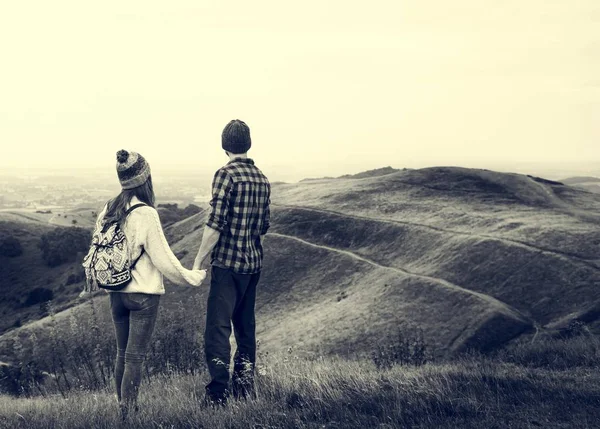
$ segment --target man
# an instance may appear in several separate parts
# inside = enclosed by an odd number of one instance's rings
[[[254,395],[254,369],[256,358],[255,317],[255,297],[262,267],[263,251],[260,237],[266,233],[270,224],[270,182],[247,155],[251,145],[250,130],[244,122],[236,119],[229,122],[222,131],[222,147],[230,158],[229,162],[215,173],[212,188],[211,212],[205,228],[201,245],[193,265],[194,269],[198,269],[210,255],[211,269],[211,283],[207,306],[205,337],[205,353],[212,382],[206,386],[206,398],[209,403],[225,404],[229,395],[229,376],[231,324],[233,324],[237,347],[234,362],[231,391],[236,398],[244,398]]]

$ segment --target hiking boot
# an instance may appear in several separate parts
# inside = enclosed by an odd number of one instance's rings
[[[216,392],[206,389],[203,404],[205,406],[215,408],[221,408],[226,406],[228,401],[229,391],[230,390],[226,390],[222,392]]]
[[[215,409],[224,408],[227,406],[227,399],[226,397],[214,398],[208,395],[206,395],[202,403],[204,407],[211,408]]]
[[[254,387],[254,383],[246,379],[234,379],[232,382],[232,394],[235,399],[240,400],[249,400],[256,399],[256,392]]]

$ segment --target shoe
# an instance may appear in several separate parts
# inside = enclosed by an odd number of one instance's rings
[[[227,405],[227,396],[214,397],[208,394],[204,396],[203,405],[206,407],[214,408],[212,409],[225,408]]]
[[[245,383],[233,383],[232,388],[232,395],[235,399],[240,400],[251,400],[257,398],[256,392],[253,384]]]
[[[125,405],[122,403],[119,404],[121,416],[122,423],[123,422],[127,421],[129,414],[129,407]]]
[[[232,394],[234,398],[239,400],[242,399],[246,400],[251,399],[256,399],[256,394],[254,384],[254,377],[251,375],[244,375],[240,376],[235,373],[232,378]]]
[[[119,403],[122,421],[125,422],[131,414],[137,414],[139,411],[139,405],[135,404],[131,413],[130,407],[126,405],[123,403]]]

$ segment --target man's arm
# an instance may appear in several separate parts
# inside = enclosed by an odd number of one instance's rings
[[[267,198],[266,206],[263,213],[263,222],[262,229],[260,233],[260,235],[265,235],[268,231],[270,227],[270,215],[271,193],[271,188],[269,183],[267,183],[267,194],[266,198]]]
[[[260,235],[266,235],[270,227],[270,208],[268,204],[264,212],[263,219],[263,224],[262,229],[260,233]]]
[[[217,243],[218,243],[221,233],[207,225],[204,230],[202,242],[192,268],[194,270],[200,269],[204,262],[209,256]]]
[[[221,234],[228,226],[229,201],[231,194],[233,185],[233,181],[230,175],[221,168],[215,174],[212,185],[212,198],[210,204],[212,208],[211,212],[208,217],[206,225],[204,230],[202,242],[193,265],[194,269],[198,269],[210,254],[218,242]]]

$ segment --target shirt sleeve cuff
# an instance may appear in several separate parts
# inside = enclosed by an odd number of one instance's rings
[[[226,225],[226,221],[220,220],[213,216],[210,216],[207,221],[206,226],[208,226],[213,229],[222,233],[224,230]]]

